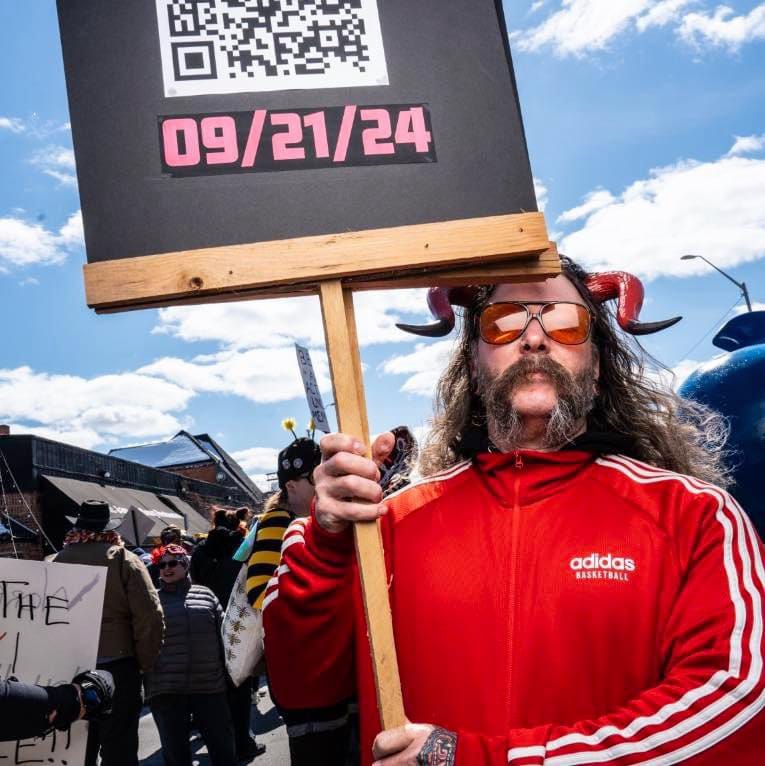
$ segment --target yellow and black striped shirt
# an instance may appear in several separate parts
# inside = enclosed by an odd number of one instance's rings
[[[279,565],[282,540],[289,524],[294,519],[294,515],[279,505],[274,510],[266,511],[259,521],[254,544],[248,563],[246,586],[248,602],[255,609],[261,609],[267,585]]]

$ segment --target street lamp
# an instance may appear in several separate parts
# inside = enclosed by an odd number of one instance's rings
[[[696,259],[696,258],[701,259],[737,286],[740,290],[746,302],[747,308],[749,312],[752,312],[752,308],[747,288],[744,282],[739,282],[734,279],[728,274],[720,269],[703,256],[694,254],[681,255],[681,260]]]

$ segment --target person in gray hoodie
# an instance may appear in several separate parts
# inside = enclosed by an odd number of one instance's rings
[[[165,616],[165,640],[158,658],[145,677],[146,696],[158,730],[164,760],[167,766],[191,766],[190,738],[192,718],[206,745],[212,766],[233,766],[237,763],[234,746],[234,733],[226,692],[226,676],[220,634],[222,611],[220,604],[210,588],[192,584],[188,574],[189,559],[184,547],[171,543],[163,548],[158,560],[160,584],[159,597]]]

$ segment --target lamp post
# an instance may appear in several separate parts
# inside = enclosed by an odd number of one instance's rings
[[[716,266],[703,256],[694,254],[681,255],[681,260],[696,259],[700,259],[704,261],[730,281],[734,283],[740,290],[746,302],[747,308],[749,312],[752,312],[752,308],[747,288],[745,282],[739,282],[734,279],[728,274]]]

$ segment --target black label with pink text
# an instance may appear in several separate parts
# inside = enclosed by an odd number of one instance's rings
[[[429,110],[424,103],[380,106],[362,106],[350,105],[317,109],[272,110],[260,109],[242,112],[165,116],[158,118],[162,171],[174,177],[202,176],[220,174],[392,164],[431,163],[437,160]]]

